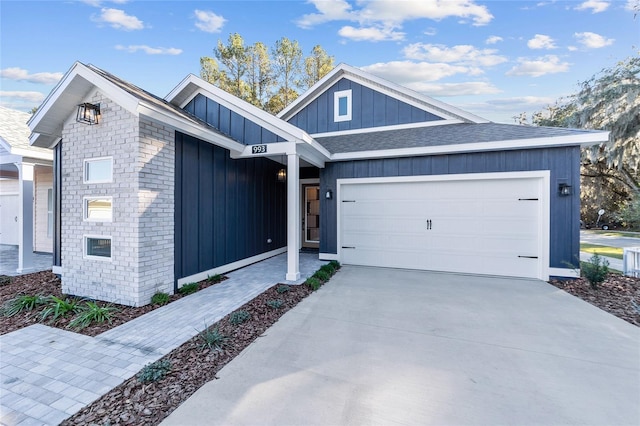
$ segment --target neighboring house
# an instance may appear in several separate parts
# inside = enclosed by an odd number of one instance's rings
[[[552,276],[574,276],[579,254],[579,147],[607,141],[606,132],[496,124],[346,65],[340,65],[275,117],[190,74],[163,100],[94,66],[75,63],[30,120],[32,146],[54,148],[54,207],[57,220],[54,235],[54,271],[61,274],[64,292],[137,306],[147,304],[156,291],[172,292],[181,285],[287,252],[287,267],[282,279],[299,280],[299,252],[302,247],[318,248],[320,258],[349,264],[547,279]],[[98,124],[88,125],[75,119],[80,104],[99,106]]]
[[[52,165],[53,155],[51,150],[46,148],[30,146],[29,141],[30,130],[27,124],[30,114],[0,106],[0,244],[19,246],[19,261],[17,273],[33,271],[32,252],[53,253],[53,184]]]

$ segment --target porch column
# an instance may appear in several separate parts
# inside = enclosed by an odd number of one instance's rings
[[[299,160],[298,154],[288,154],[287,157],[287,249],[287,269],[286,280],[293,281],[300,279],[299,262],[299,250],[298,248],[300,240],[300,215]]]
[[[24,273],[34,270],[33,255],[33,234],[34,214],[33,210],[34,190],[34,165],[26,163],[16,163],[19,174],[19,220],[18,225],[19,241],[19,259],[17,273]]]

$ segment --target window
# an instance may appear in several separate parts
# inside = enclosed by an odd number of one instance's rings
[[[99,236],[84,236],[85,244],[85,258],[91,258],[101,260],[111,260],[111,237]]]
[[[112,197],[84,197],[83,208],[83,221],[91,221],[112,222]]]
[[[97,158],[84,160],[84,168],[83,183],[108,183],[113,181],[113,161],[112,157],[105,157],[103,158]]]
[[[53,233],[53,191],[50,187],[47,191],[47,237],[52,239]]]
[[[350,121],[352,118],[352,90],[345,90],[343,91],[338,91],[334,93],[334,122]]]

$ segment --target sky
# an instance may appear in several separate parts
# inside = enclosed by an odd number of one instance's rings
[[[640,14],[635,17],[634,8],[640,0],[512,1],[440,0],[178,1],[90,0],[60,1],[0,0],[0,105],[27,112],[40,104],[75,61],[94,65],[163,98],[189,74],[200,75],[199,57],[212,55],[218,40],[226,41],[230,34],[239,33],[248,45],[260,41],[270,47],[283,37],[298,41],[306,57],[318,43],[334,58],[336,64],[345,63],[496,122],[515,123],[514,117],[525,111],[528,116],[579,90],[579,83],[587,80],[602,70],[640,52]]]

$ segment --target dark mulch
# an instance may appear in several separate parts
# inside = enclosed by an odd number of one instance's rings
[[[62,293],[60,279],[50,271],[43,271],[10,278],[10,283],[0,285],[0,306],[5,304],[8,300],[18,295],[28,295],[55,296],[60,298],[71,297]],[[94,336],[120,325],[160,307],[160,305],[149,305],[141,307],[133,307],[97,301],[98,306],[113,306],[118,310],[112,314],[111,322],[94,323],[85,328],[78,330],[71,330],[89,336]],[[69,322],[74,318],[70,316],[60,318],[53,323],[48,320],[41,321],[41,310],[25,311],[10,317],[0,315],[0,335],[37,323],[41,323],[61,329],[68,329]],[[204,280],[199,283],[199,289],[203,289],[222,281],[227,277],[219,277],[219,280]],[[170,295],[169,303],[186,296],[180,294]],[[8,279],[5,275],[0,282]]]
[[[631,302],[634,301],[640,305],[640,278],[636,278],[615,274],[609,273],[605,281],[599,285],[598,289],[593,289],[585,278],[570,280],[550,280],[551,284],[607,312],[632,324],[640,327],[640,315]]]

